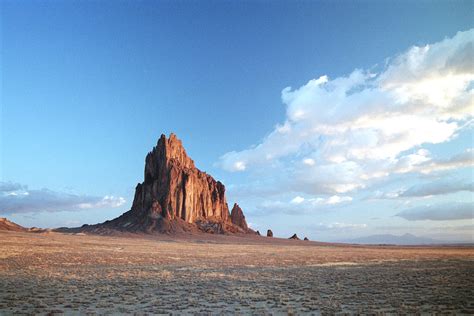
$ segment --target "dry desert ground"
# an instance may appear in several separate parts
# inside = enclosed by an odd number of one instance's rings
[[[96,314],[175,314],[197,314],[201,315],[230,314],[283,315],[353,313],[380,314],[474,314],[474,247],[412,247],[343,245],[256,237],[206,236],[108,236],[78,235],[54,233],[34,233],[0,232],[0,315],[41,314],[91,315]]]

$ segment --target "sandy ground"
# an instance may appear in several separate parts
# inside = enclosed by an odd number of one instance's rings
[[[355,246],[272,239],[261,237],[250,238],[217,236],[195,237],[185,236],[175,239],[168,237],[107,237],[51,233],[43,234],[8,232],[0,232],[0,315],[39,314],[182,314],[234,314],[281,315],[302,314],[367,313],[384,315],[401,313],[408,314],[438,313],[451,314],[474,314],[474,247],[425,247]]]

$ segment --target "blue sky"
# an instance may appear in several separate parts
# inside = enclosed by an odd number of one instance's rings
[[[472,240],[473,223],[472,218],[473,191],[472,144],[473,32],[459,33],[473,29],[471,1],[359,1],[234,1],[100,1],[78,2],[54,1],[1,1],[1,111],[0,216],[6,216],[23,225],[49,227],[99,222],[116,216],[130,208],[136,183],[142,181],[145,154],[154,146],[161,133],[176,132],[198,167],[224,182],[228,189],[228,202],[241,204],[252,226],[261,230],[272,228],[276,235],[285,236],[297,232],[313,239],[335,240],[381,233],[411,233],[446,240]]]

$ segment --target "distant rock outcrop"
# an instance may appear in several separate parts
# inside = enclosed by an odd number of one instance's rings
[[[273,233],[272,230],[268,229],[267,232],[266,236],[269,237],[273,237]]]
[[[306,237],[304,237],[304,241],[308,241],[310,240]]]
[[[0,230],[3,231],[14,231],[19,232],[28,231],[28,229],[17,224],[8,220],[7,218],[0,218]]]
[[[293,235],[288,239],[299,240],[301,239],[296,235],[298,234],[295,234]]]
[[[244,214],[238,205],[234,205],[232,216],[230,216],[225,194],[225,186],[211,176],[195,167],[194,162],[187,154],[181,142],[174,134],[170,134],[169,138],[162,134],[157,144],[145,158],[144,181],[136,186],[132,209],[115,219],[101,224],[84,226],[75,230],[103,233],[110,229],[129,232],[139,232],[152,233],[156,232],[167,233],[190,231],[202,231],[212,233],[241,233],[254,232],[247,227]]]
[[[245,231],[248,231],[248,226],[244,215],[242,210],[238,204],[236,203],[235,202],[231,212],[231,222],[235,225],[241,228]]]

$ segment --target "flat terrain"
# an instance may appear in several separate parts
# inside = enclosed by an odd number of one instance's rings
[[[175,239],[166,236],[154,237],[111,237],[44,233],[0,232],[0,314],[145,314],[251,314],[268,315],[345,313],[423,313],[474,314],[474,247],[424,247],[356,246],[273,239],[263,237],[185,236]]]

